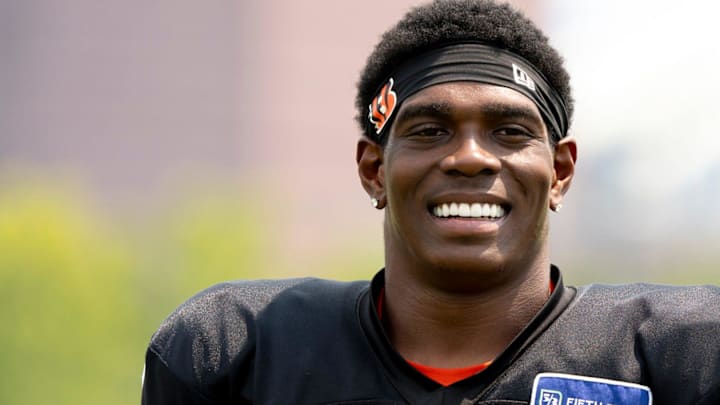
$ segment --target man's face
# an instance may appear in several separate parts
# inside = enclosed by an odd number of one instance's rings
[[[541,262],[546,254],[547,218],[551,191],[556,181],[553,148],[550,144],[547,131],[536,105],[524,95],[508,88],[469,82],[457,82],[432,86],[421,91],[404,101],[393,123],[378,172],[386,200],[385,236],[388,267],[401,262],[421,270],[463,272],[503,272],[507,269],[524,269]]]

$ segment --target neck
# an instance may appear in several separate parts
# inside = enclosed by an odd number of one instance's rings
[[[457,291],[427,283],[423,279],[390,267],[390,262],[386,273],[384,322],[391,340],[398,351],[406,359],[430,366],[448,368],[464,367],[492,360],[500,354],[529,322],[545,303],[549,294],[550,266],[546,260],[541,260],[535,270],[522,272],[517,277],[507,278],[506,282],[472,292],[465,289]]]

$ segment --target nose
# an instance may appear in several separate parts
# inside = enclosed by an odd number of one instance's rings
[[[453,149],[451,153],[444,157],[440,164],[442,170],[451,174],[458,174],[466,176],[475,176],[481,174],[494,174],[500,171],[501,162],[493,153],[482,146],[477,136],[469,134],[459,139],[459,144]]]

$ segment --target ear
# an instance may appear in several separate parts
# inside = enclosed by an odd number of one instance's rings
[[[559,141],[555,148],[554,163],[554,180],[550,192],[550,208],[555,209],[560,205],[564,195],[569,190],[571,182],[575,172],[575,164],[577,157],[577,146],[574,137],[566,137]]]
[[[356,161],[358,165],[358,172],[362,185],[370,197],[378,200],[378,208],[384,207],[386,201],[385,196],[383,159],[383,148],[378,144],[365,138],[362,138],[358,141],[356,155]]]

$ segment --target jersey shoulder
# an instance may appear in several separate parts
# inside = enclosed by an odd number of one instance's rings
[[[687,404],[716,404],[720,397],[720,288],[713,286],[675,286],[644,284],[632,284],[621,286],[590,286],[581,290],[579,302],[585,301],[586,319],[594,320],[605,326],[605,331],[612,331],[621,338],[613,340],[612,336],[604,336],[605,340],[615,342],[615,350],[622,345],[622,341],[632,342],[632,351],[627,353],[628,357],[635,356],[642,366],[643,382],[651,386],[654,396],[667,399],[674,398],[668,403]]]
[[[688,286],[680,286],[640,283],[612,285],[595,284],[578,288],[578,299],[593,305],[595,309],[603,311],[632,310],[642,313],[646,319],[651,319],[661,322],[677,322],[681,323],[697,321],[715,321],[720,322],[720,287],[708,285]]]
[[[326,307],[333,308],[332,303],[362,289],[368,282],[347,283],[313,278],[298,278],[294,279],[235,281],[218,284],[197,294],[178,307],[160,326],[151,339],[148,351],[157,358],[180,380],[188,384],[207,386],[215,384],[250,360],[255,346],[255,333],[260,329],[268,329],[268,322],[278,322],[278,311],[285,320],[302,318],[313,312],[313,308]],[[262,316],[268,311],[274,316]]]
[[[153,353],[170,369],[174,371],[179,379],[186,381],[197,381],[204,384],[211,382],[207,380],[238,360],[247,349],[248,329],[253,327],[257,315],[284,291],[312,280],[308,278],[272,280],[235,281],[218,284],[200,292],[182,304],[164,320],[151,339],[149,350]]]

